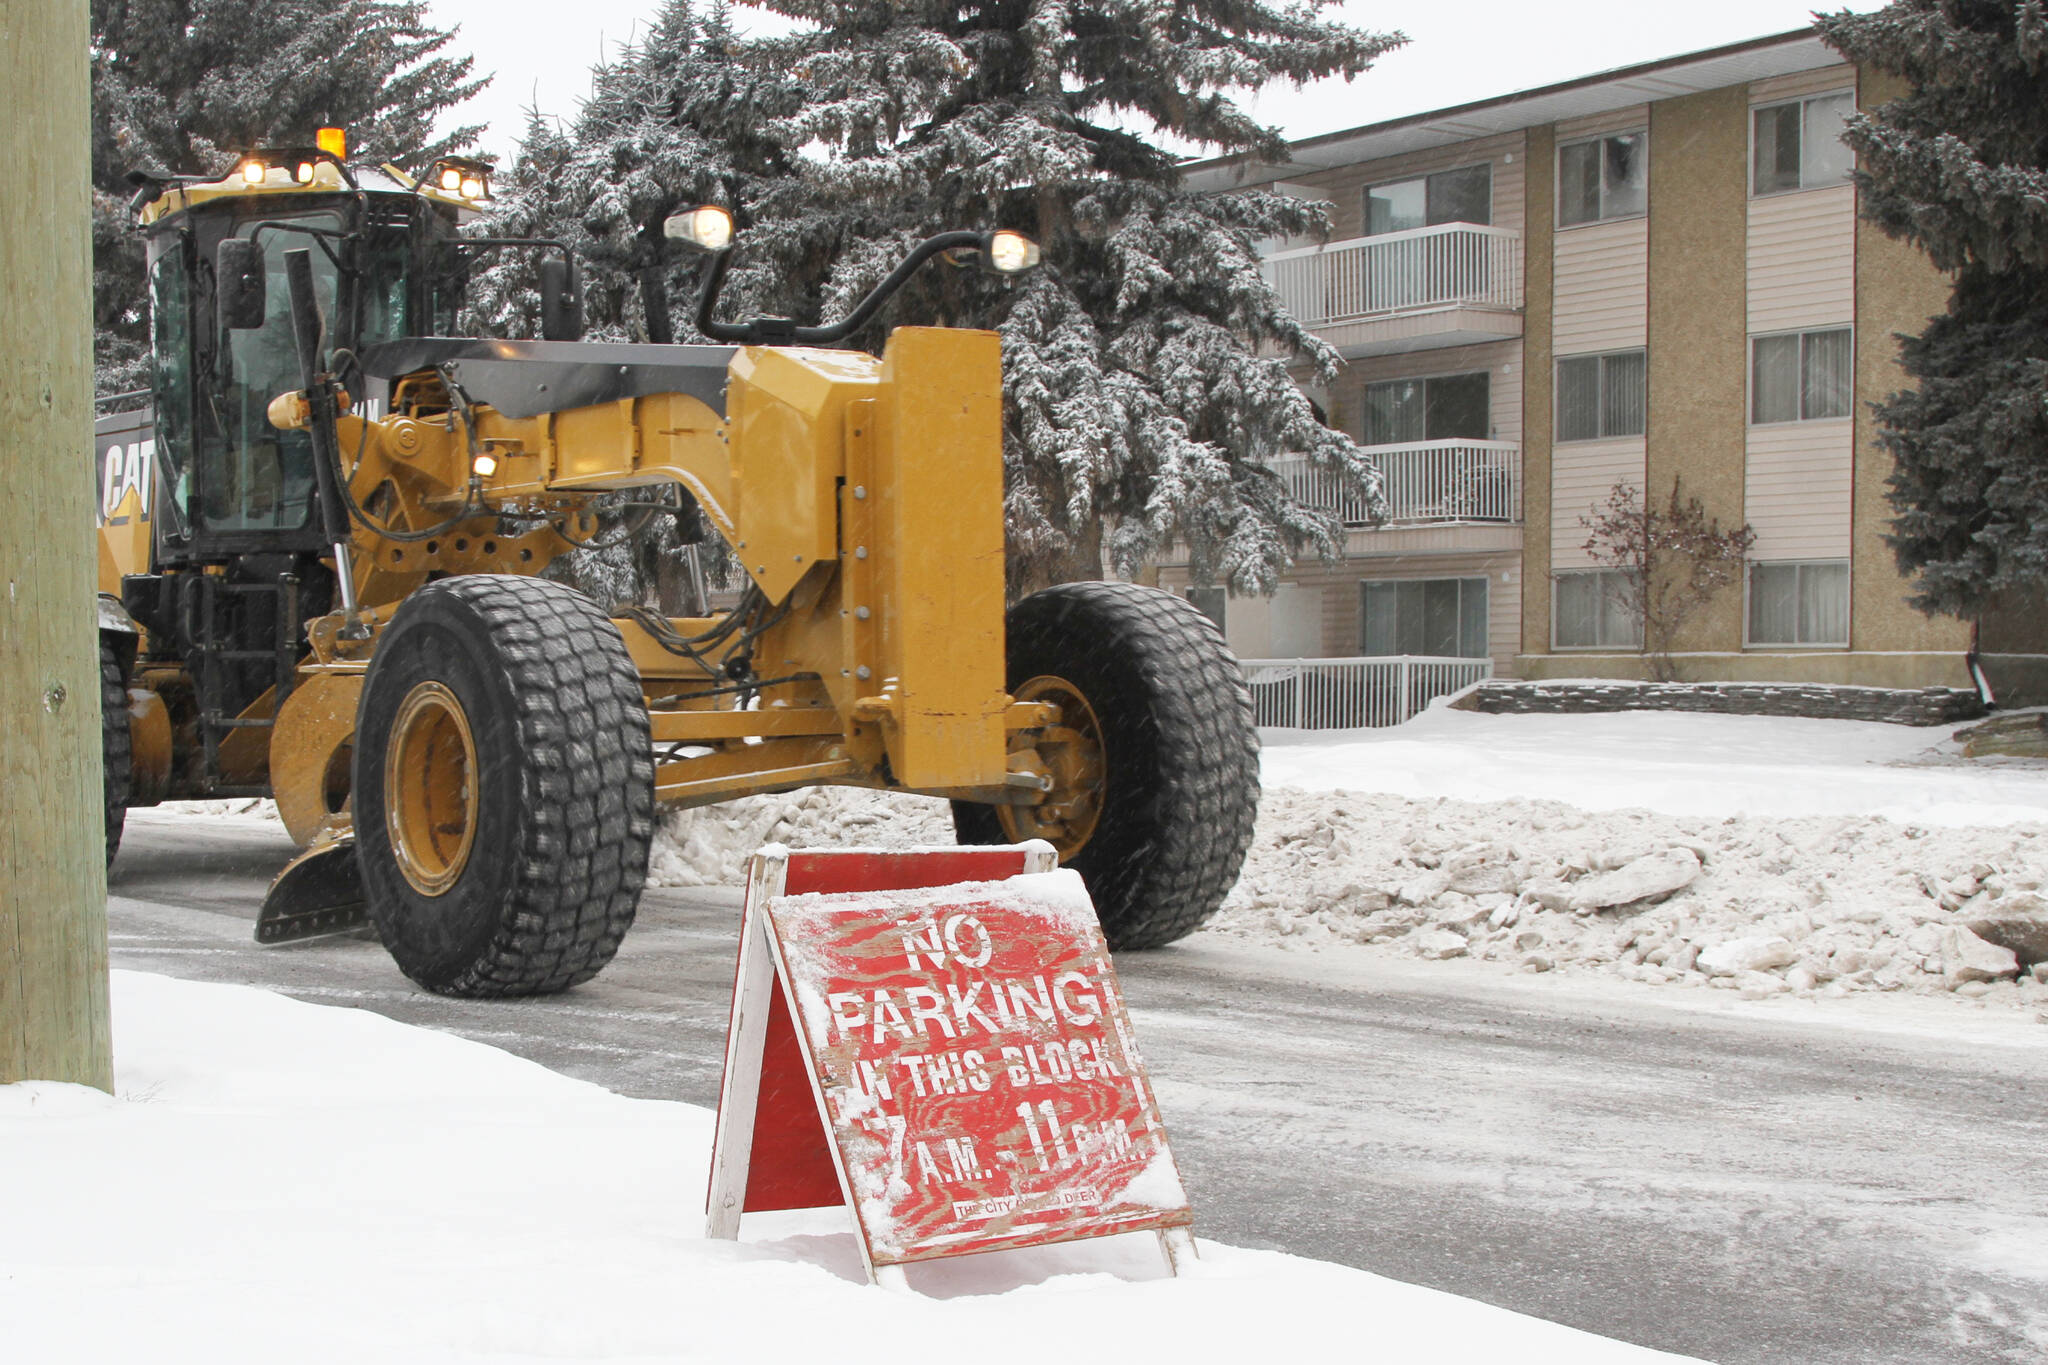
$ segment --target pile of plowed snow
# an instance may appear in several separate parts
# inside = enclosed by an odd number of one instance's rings
[[[1256,839],[1241,879],[1208,932],[1294,944],[1358,943],[1430,960],[1469,956],[1537,970],[1597,970],[1644,982],[1732,988],[1752,997],[1789,992],[1834,996],[1856,991],[1944,991],[2048,1006],[2048,986],[2020,971],[2015,954],[1983,939],[2035,918],[2048,934],[2048,827],[1948,828],[1909,825],[1869,816],[1779,818],[1674,816],[1641,810],[1590,812],[1555,802],[1519,799],[1486,803],[1282,789],[1265,793]]]
[[[1644,982],[1731,988],[1750,996],[1901,990],[1947,992],[2048,1007],[2048,987],[1978,941],[1969,925],[2048,914],[2048,826],[1953,828],[1913,826],[1865,815],[1806,818],[1684,817],[1639,810],[1590,812],[1551,801],[1470,802],[1280,789],[1264,793],[1255,838],[1240,881],[1205,932],[1296,947],[1354,944],[1425,960],[1470,957],[1537,971],[1590,969]],[[667,816],[656,837],[650,882],[656,885],[734,885],[744,881],[747,858],[762,845],[908,847],[952,842],[944,801],[843,789],[814,789]]]

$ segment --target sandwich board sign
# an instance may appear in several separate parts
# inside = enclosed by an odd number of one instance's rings
[[[901,1266],[922,1260],[1135,1231],[1157,1232],[1170,1266],[1193,1251],[1191,1214],[1137,1050],[1100,926],[1078,873],[1058,869],[1049,844],[895,852],[762,850],[750,870],[708,1195],[708,1235],[736,1239],[743,1212],[850,1205],[870,1279],[901,1285]]]

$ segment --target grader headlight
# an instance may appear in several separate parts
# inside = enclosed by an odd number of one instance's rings
[[[263,161],[251,157],[241,165],[241,175],[245,184],[256,185],[263,183],[267,174],[267,168]]]
[[[467,158],[445,158],[436,162],[426,181],[441,192],[476,202],[489,199],[489,167],[483,162]]]
[[[730,210],[714,205],[703,205],[672,215],[664,221],[664,235],[671,239],[680,240],[709,252],[723,252],[731,246],[734,235],[734,221]]]
[[[1041,251],[1037,243],[1022,233],[1009,230],[998,230],[988,234],[982,253],[989,269],[998,274],[1012,276],[1026,272],[1040,265]]]

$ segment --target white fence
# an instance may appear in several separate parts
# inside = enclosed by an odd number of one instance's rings
[[[1439,440],[1362,448],[1380,470],[1390,525],[1453,522],[1514,523],[1521,521],[1521,464],[1519,444],[1511,442],[1466,440]],[[1358,498],[1344,495],[1336,480],[1299,457],[1273,461],[1272,465],[1294,498],[1307,505],[1339,512],[1347,526],[1366,525],[1365,508]]]
[[[1461,304],[1513,310],[1523,306],[1522,249],[1518,230],[1466,224],[1446,224],[1274,253],[1265,258],[1263,268],[1290,313],[1305,325],[1320,326],[1413,310]]]
[[[1435,698],[1453,693],[1492,675],[1491,659],[1394,656],[1328,659],[1245,659],[1240,661],[1252,692],[1258,726],[1318,729],[1377,727],[1399,724],[1421,711]]]

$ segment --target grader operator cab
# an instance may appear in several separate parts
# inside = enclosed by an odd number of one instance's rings
[[[487,167],[449,160],[418,180],[394,168],[351,165],[330,129],[315,147],[253,153],[219,179],[138,178],[153,331],[152,412],[103,419],[100,612],[110,860],[126,808],[175,799],[270,795],[301,852],[272,885],[256,933],[268,943],[372,925],[403,971],[430,990],[472,996],[556,992],[593,977],[614,955],[638,905],[657,810],[830,783],[949,797],[963,842],[1048,839],[1089,884],[1112,946],[1138,949],[1177,940],[1213,913],[1237,876],[1256,811],[1256,747],[1247,688],[1213,625],[1181,598],[1128,583],[1060,584],[1005,608],[1001,378],[997,336],[972,330],[898,327],[880,357],[837,347],[924,261],[942,251],[1012,274],[1035,264],[1036,248],[1018,234],[943,234],[923,244],[847,318],[827,328],[714,317],[732,233],[722,209],[678,214],[669,232],[712,251],[696,313],[708,345],[583,343],[575,263],[562,243],[465,236],[459,229],[488,195]],[[599,605],[542,572],[603,532],[596,499],[625,491],[625,528],[685,512],[724,541],[746,577],[736,604],[670,617],[638,602]],[[539,253],[544,341],[456,337],[472,264],[497,250]]]

